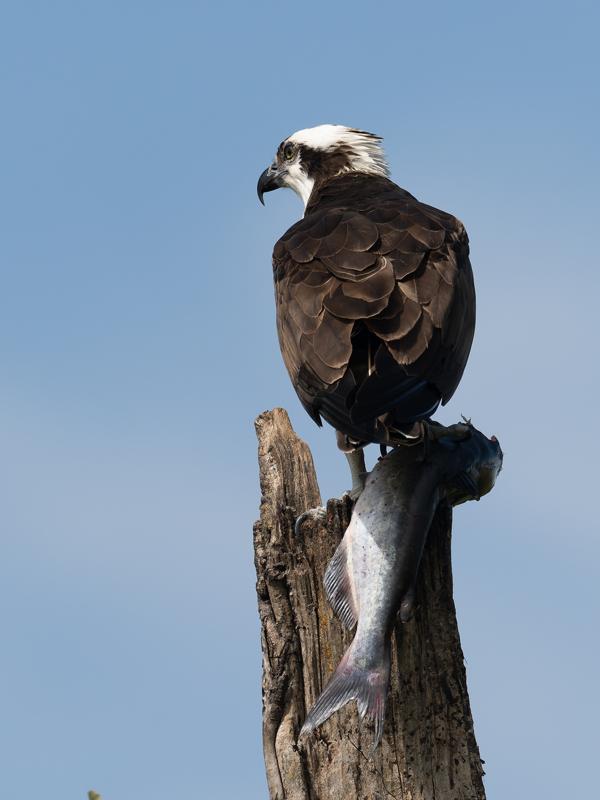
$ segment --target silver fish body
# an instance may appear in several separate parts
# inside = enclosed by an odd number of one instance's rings
[[[350,524],[327,569],[324,580],[326,592],[333,610],[348,629],[356,628],[355,636],[331,679],[307,716],[301,735],[313,730],[349,701],[356,700],[360,716],[372,719],[375,727],[375,748],[381,739],[390,672],[390,637],[398,614],[403,622],[410,617],[419,565],[430,526],[439,502],[445,497],[454,504],[478,498],[491,489],[501,465],[502,454],[496,439],[489,440],[474,429],[468,440],[461,442],[439,440],[431,457],[424,460],[421,448],[398,448],[379,462],[368,477],[365,487],[354,508]]]

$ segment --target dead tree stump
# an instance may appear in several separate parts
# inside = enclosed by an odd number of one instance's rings
[[[308,739],[296,742],[308,709],[312,706],[353,637],[332,614],[322,583],[325,570],[352,516],[349,498],[328,500],[326,522],[309,516],[295,534],[295,519],[307,509],[322,505],[310,449],[295,434],[284,409],[274,409],[257,417],[261,493],[260,519],[253,528],[263,659],[263,744],[270,800],[484,800],[483,770],[474,732],[453,597],[451,563],[451,508],[440,505],[431,526],[419,574],[416,611],[411,622],[396,625],[392,646],[392,669],[383,740],[373,757],[369,757],[373,731],[360,722],[353,702],[334,715]]]

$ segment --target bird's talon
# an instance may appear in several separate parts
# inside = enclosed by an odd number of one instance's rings
[[[294,529],[295,536],[300,536],[303,523],[309,519],[316,521],[324,522],[326,519],[326,508],[322,506],[319,507],[311,508],[298,516],[295,522]]]

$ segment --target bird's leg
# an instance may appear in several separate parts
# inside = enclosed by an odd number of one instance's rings
[[[345,435],[336,430],[336,437],[338,448],[343,451],[346,456],[350,469],[352,481],[352,487],[349,492],[350,496],[353,500],[357,500],[365,486],[366,479],[369,474],[366,467],[363,447],[354,443]]]
[[[360,448],[359,449],[345,453],[350,469],[352,481],[352,487],[349,493],[351,498],[354,500],[358,499],[364,488],[368,472],[366,468],[364,453],[364,449]]]

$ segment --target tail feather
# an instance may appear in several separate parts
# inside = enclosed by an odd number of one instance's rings
[[[366,718],[373,721],[375,730],[373,750],[377,747],[382,737],[385,712],[385,706],[389,683],[390,667],[390,644],[387,640],[380,658],[369,669],[355,666],[352,645],[344,655],[334,674],[310,711],[300,732],[300,736],[310,733],[327,720],[330,716],[352,700],[356,701],[360,719]]]

